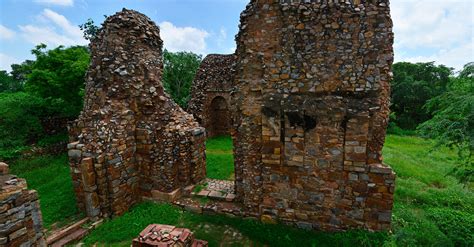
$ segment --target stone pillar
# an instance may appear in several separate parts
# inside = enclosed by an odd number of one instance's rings
[[[168,193],[200,181],[205,178],[204,130],[191,115],[182,110],[165,92],[161,82],[163,69],[162,52],[162,41],[159,35],[160,30],[149,18],[135,11],[125,9],[107,18],[97,37],[90,43],[91,61],[86,77],[86,88],[84,108],[78,119],[70,125],[70,144],[68,145],[71,171],[79,208],[84,211],[91,217],[108,217],[122,214],[144,196],[149,197],[152,191]]]

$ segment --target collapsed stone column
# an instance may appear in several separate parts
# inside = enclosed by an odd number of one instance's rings
[[[200,66],[194,79],[191,92],[191,98],[189,102],[188,111],[193,114],[196,119],[207,131],[207,136],[212,137],[220,135],[226,135],[230,134],[231,124],[230,99],[230,95],[233,85],[233,67],[236,61],[235,55],[224,55],[212,54],[205,57]]]
[[[237,199],[243,202],[247,211],[254,215],[288,222],[307,229],[342,230],[352,228],[363,228],[375,230],[384,230],[390,227],[395,175],[391,169],[382,163],[382,152],[389,111],[389,84],[393,59],[393,34],[388,0],[343,1],[337,0],[251,0],[241,17],[240,31],[237,37],[237,59],[235,79],[236,92],[232,97],[235,130],[234,139]]]
[[[47,246],[43,235],[42,218],[37,191],[27,189],[27,184],[25,180],[9,174],[8,165],[0,162],[0,246]]]
[[[159,28],[147,17],[135,11],[125,9],[107,18],[96,39],[91,42],[91,63],[86,76],[86,86],[84,110],[79,117],[70,127],[71,142],[68,146],[72,175],[79,208],[87,212],[87,216],[111,216],[123,214],[132,205],[143,197],[150,197],[155,192],[171,192],[200,181],[205,178],[204,130],[191,115],[182,110],[164,91],[161,81],[163,68],[162,55],[162,41],[159,35]]]

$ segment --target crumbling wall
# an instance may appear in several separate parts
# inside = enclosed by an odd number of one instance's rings
[[[0,163],[0,246],[46,246],[45,240],[43,234],[42,219],[37,191],[27,189],[27,184],[25,180],[9,174],[8,165],[4,163]]]
[[[80,116],[70,127],[71,142],[68,146],[71,170],[79,208],[87,212],[87,216],[111,216],[123,214],[132,205],[143,197],[150,197],[155,192],[171,192],[200,181],[205,178],[204,129],[194,120],[193,116],[184,111],[165,93],[161,82],[163,69],[162,56],[162,41],[159,35],[159,28],[147,17],[135,11],[125,9],[107,18],[96,39],[91,42],[91,63],[86,76],[86,88],[84,109]]]
[[[308,229],[340,230],[352,228],[363,228],[375,230],[384,230],[390,227],[395,175],[391,169],[382,163],[382,150],[389,111],[389,84],[393,59],[393,34],[388,0],[359,1],[319,0],[252,0],[241,16],[240,32],[237,37],[237,59],[235,79],[236,91],[232,98],[235,131],[234,138],[236,189],[237,197],[251,214],[262,217],[277,219]]]
[[[206,129],[208,137],[230,134],[231,123],[230,100],[230,95],[233,85],[233,67],[236,61],[235,55],[224,55],[212,54],[207,56],[202,62],[193,82],[191,93],[191,97],[188,108],[188,112],[192,113],[199,123]]]

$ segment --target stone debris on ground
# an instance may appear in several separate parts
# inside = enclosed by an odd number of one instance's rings
[[[183,228],[179,228],[169,225],[153,224],[148,226],[140,233],[138,238],[134,239],[132,245],[134,247],[207,247],[208,245],[207,241],[195,239],[194,234],[189,229]]]
[[[194,195],[202,197],[207,197],[211,199],[223,200],[228,201],[233,201],[235,197],[235,186],[234,182],[229,180],[225,180],[211,179],[207,178],[201,186],[204,187],[200,191],[191,193]]]

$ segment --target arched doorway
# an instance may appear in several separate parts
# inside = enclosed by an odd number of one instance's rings
[[[212,137],[222,135],[229,135],[230,131],[230,114],[227,102],[224,97],[220,96],[216,96],[211,102],[209,109],[209,115],[207,127],[208,131],[208,137]]]

